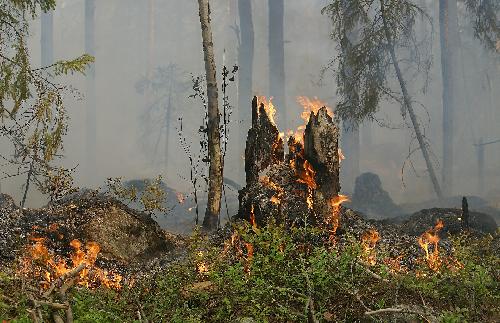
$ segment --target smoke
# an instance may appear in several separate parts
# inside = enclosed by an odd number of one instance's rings
[[[76,184],[81,187],[96,187],[104,184],[107,177],[154,178],[161,173],[168,186],[180,191],[190,191],[188,162],[177,137],[178,117],[184,120],[183,133],[195,154],[199,149],[198,130],[203,121],[203,108],[200,102],[189,97],[191,89],[173,96],[172,109],[168,123],[170,128],[169,151],[165,153],[165,132],[161,132],[162,122],[148,124],[144,117],[147,105],[158,98],[153,91],[149,98],[135,89],[138,82],[157,68],[175,64],[179,70],[177,82],[190,84],[191,76],[203,75],[204,69],[197,1],[154,1],[154,40],[151,55],[148,0],[110,0],[96,2],[95,40],[96,46],[96,91],[97,127],[96,169],[88,169],[85,146],[86,138],[85,77],[75,75],[60,80],[73,86],[79,93],[68,91],[66,98],[70,119],[69,132],[65,141],[65,158],[60,162],[69,168],[78,165],[75,175]],[[482,137],[484,141],[500,139],[500,105],[498,56],[483,50],[481,44],[473,38],[471,26],[463,23],[461,29],[460,66],[456,66],[458,103],[455,112],[455,136],[454,194],[480,195],[500,201],[499,182],[500,143],[485,146],[484,183],[479,188],[477,144]],[[334,75],[328,71],[321,77],[321,72],[337,54],[330,38],[330,21],[319,12],[326,1],[286,0],[285,5],[285,87],[287,114],[290,124],[296,127],[302,123],[296,97],[301,95],[319,98],[334,107],[337,100]],[[423,161],[418,152],[412,155],[402,177],[401,169],[407,158],[412,132],[407,129],[391,129],[372,122],[360,125],[360,172],[370,171],[379,174],[384,187],[397,203],[414,202],[434,197]],[[418,85],[410,86],[414,100],[422,103],[417,113],[435,155],[433,159],[439,174],[442,157],[442,114],[439,46],[433,45],[434,65],[430,69],[429,87],[426,93],[421,92]],[[56,60],[80,56],[84,50],[84,0],[60,1],[54,15],[54,56]],[[238,21],[237,1],[212,0],[211,4],[217,67],[222,73],[222,64],[230,67],[237,63],[238,39],[236,32]],[[252,1],[255,42],[253,92],[257,95],[273,96],[269,93],[268,20],[267,1]],[[250,97],[247,106],[237,108],[237,88],[234,82],[229,89],[230,102],[235,107],[230,131],[225,176],[242,184],[244,164],[237,152],[244,143],[237,140],[241,125],[238,115],[240,109],[250,109]],[[40,56],[40,19],[32,22],[29,42],[32,59],[36,66]],[[383,104],[377,118],[394,125],[402,125],[400,106]],[[2,191],[12,195],[19,201],[24,178],[10,178],[1,180]],[[41,206],[47,201],[32,190],[29,196],[28,206]],[[437,19],[435,6],[431,1],[432,16]],[[347,154],[344,163],[350,163]],[[151,135],[143,135],[150,129]],[[165,168],[165,155],[168,161]]]

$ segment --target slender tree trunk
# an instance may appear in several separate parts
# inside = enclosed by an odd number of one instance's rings
[[[354,192],[354,184],[356,179],[359,174],[359,165],[360,143],[360,136],[359,125],[348,121],[343,121],[343,131],[341,141],[342,154],[347,157],[346,162],[342,163],[341,172],[343,176],[342,183],[343,191],[350,194]]]
[[[238,0],[240,39],[238,51],[238,62],[239,66],[238,79],[238,119],[241,123],[239,126],[240,131],[239,136],[239,143],[246,142],[247,129],[249,129],[251,124],[251,111],[249,102],[251,102],[253,95],[252,91],[253,75],[254,43],[254,29],[253,25],[251,0]],[[244,154],[244,145],[240,144],[238,152],[238,165],[242,165],[242,157]],[[244,180],[244,174],[242,171],[240,180]]]
[[[216,71],[210,14],[210,6],[208,0],[198,0],[200,21],[201,25],[206,76],[207,89],[208,123],[208,150],[210,163],[209,168],[209,182],[207,207],[203,223],[203,227],[208,230],[216,229],[217,225],[221,204],[223,174],[221,153],[219,123],[218,91],[216,75]]]
[[[280,118],[280,124],[283,129],[288,129],[287,112],[285,98],[285,69],[284,62],[285,58],[284,51],[284,0],[269,0],[268,4],[269,10],[269,36],[268,40],[269,54],[269,95],[274,98],[274,104],[277,108]]]
[[[41,66],[45,67],[53,64],[53,10],[41,14]]]
[[[400,86],[403,96],[404,104],[407,109],[414,128],[414,130],[428,170],[430,178],[437,196],[440,200],[443,197],[442,192],[433,167],[429,154],[427,150],[427,146],[422,135],[418,121],[412,106],[411,98],[408,92],[397,58],[391,33],[385,18],[385,0],[380,0],[382,17],[387,44]]]
[[[454,111],[456,108],[456,103],[454,91],[455,87],[455,71],[454,69],[458,52],[457,44],[458,36],[457,0],[439,0],[440,45],[441,49],[441,64],[443,91],[442,90],[443,113],[443,158],[442,179],[444,194],[447,195],[451,194],[452,188],[453,167],[454,161],[453,141],[454,133]]]
[[[91,64],[86,74],[86,129],[87,127],[86,143],[87,175],[94,174],[96,170],[96,137],[97,125],[96,127],[97,119],[96,113],[95,74],[95,65]],[[85,52],[90,55],[95,56],[95,0],[85,0]]]

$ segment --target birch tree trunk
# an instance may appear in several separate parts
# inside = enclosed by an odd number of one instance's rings
[[[443,113],[443,157],[442,180],[444,194],[449,195],[452,189],[453,165],[454,157],[453,146],[454,128],[454,112],[457,103],[455,99],[455,69],[458,51],[457,45],[458,35],[457,0],[439,0],[439,13],[440,35],[442,83],[443,87],[442,91]]]
[[[216,72],[210,15],[210,6],[208,0],[198,0],[199,8],[199,14],[201,26],[206,75],[207,91],[208,125],[208,151],[210,163],[209,166],[209,183],[207,207],[203,223],[204,230],[212,230],[217,227],[221,204],[223,174],[219,127],[218,89],[217,85]]]

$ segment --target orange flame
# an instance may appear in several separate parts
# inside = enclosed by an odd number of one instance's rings
[[[305,96],[299,96],[297,97],[297,101],[303,108],[303,110],[301,114],[301,118],[307,123],[309,119],[311,112],[317,114],[319,110],[323,107],[326,107],[328,115],[333,118],[333,114],[332,110],[328,107],[326,103],[321,101],[316,97],[312,99],[311,99]]]
[[[250,216],[250,223],[252,226],[252,227],[256,229],[257,227],[257,225],[255,217],[254,209],[254,205],[252,203],[251,207]]]
[[[340,223],[340,208],[342,203],[349,201],[349,197],[348,196],[339,194],[331,199],[330,199],[329,203],[332,210],[332,217],[328,220],[332,226],[331,230],[330,231],[330,240],[333,244],[335,241],[335,235]]]
[[[363,258],[368,264],[372,266],[376,264],[376,256],[374,248],[375,250],[376,243],[380,240],[380,236],[378,232],[374,229],[370,229],[363,233],[361,237],[362,242],[361,243],[363,249],[363,253],[362,254]]]
[[[70,241],[70,246],[74,249],[70,257],[72,265],[68,265],[67,261],[63,258],[59,256],[55,256],[45,245],[46,239],[39,237],[32,237],[29,239],[35,243],[27,249],[27,253],[22,260],[22,266],[20,273],[26,276],[39,277],[43,279],[41,283],[42,287],[48,288],[51,283],[82,264],[86,265],[79,273],[77,284],[89,288],[93,288],[102,285],[109,288],[120,289],[121,287],[122,276],[116,273],[111,273],[94,265],[101,247],[96,242],[88,242],[85,246],[85,252],[82,248],[82,243],[77,239]]]
[[[276,114],[276,109],[273,104],[272,101],[273,98],[271,97],[269,98],[269,102],[265,96],[258,96],[257,99],[258,105],[263,104],[267,115],[272,123],[272,124],[276,125],[274,118]]]
[[[440,240],[438,233],[444,226],[444,222],[439,219],[436,224],[435,227],[428,230],[421,235],[417,240],[420,246],[425,252],[425,259],[427,262],[429,268],[434,271],[438,271],[442,263],[442,262],[439,256],[438,244]],[[429,246],[431,243],[433,246],[433,250],[431,253],[429,250]]]

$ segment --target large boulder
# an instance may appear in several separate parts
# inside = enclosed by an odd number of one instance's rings
[[[71,195],[58,202],[41,209],[26,209],[21,212],[9,223],[9,227],[0,226],[0,236],[11,236],[0,251],[2,258],[13,258],[21,248],[29,242],[29,237],[44,237],[49,247],[62,253],[71,252],[70,241],[77,239],[84,243],[92,241],[100,245],[100,258],[123,263],[134,263],[154,258],[159,255],[173,249],[174,245],[168,236],[149,215],[133,210],[117,200],[104,194],[93,191],[83,191]]]
[[[362,174],[356,178],[354,191],[351,202],[345,205],[351,208],[366,215],[367,217],[375,219],[381,219],[395,217],[403,214],[402,209],[394,203],[388,192],[383,189],[382,184],[378,175],[370,172]]]

